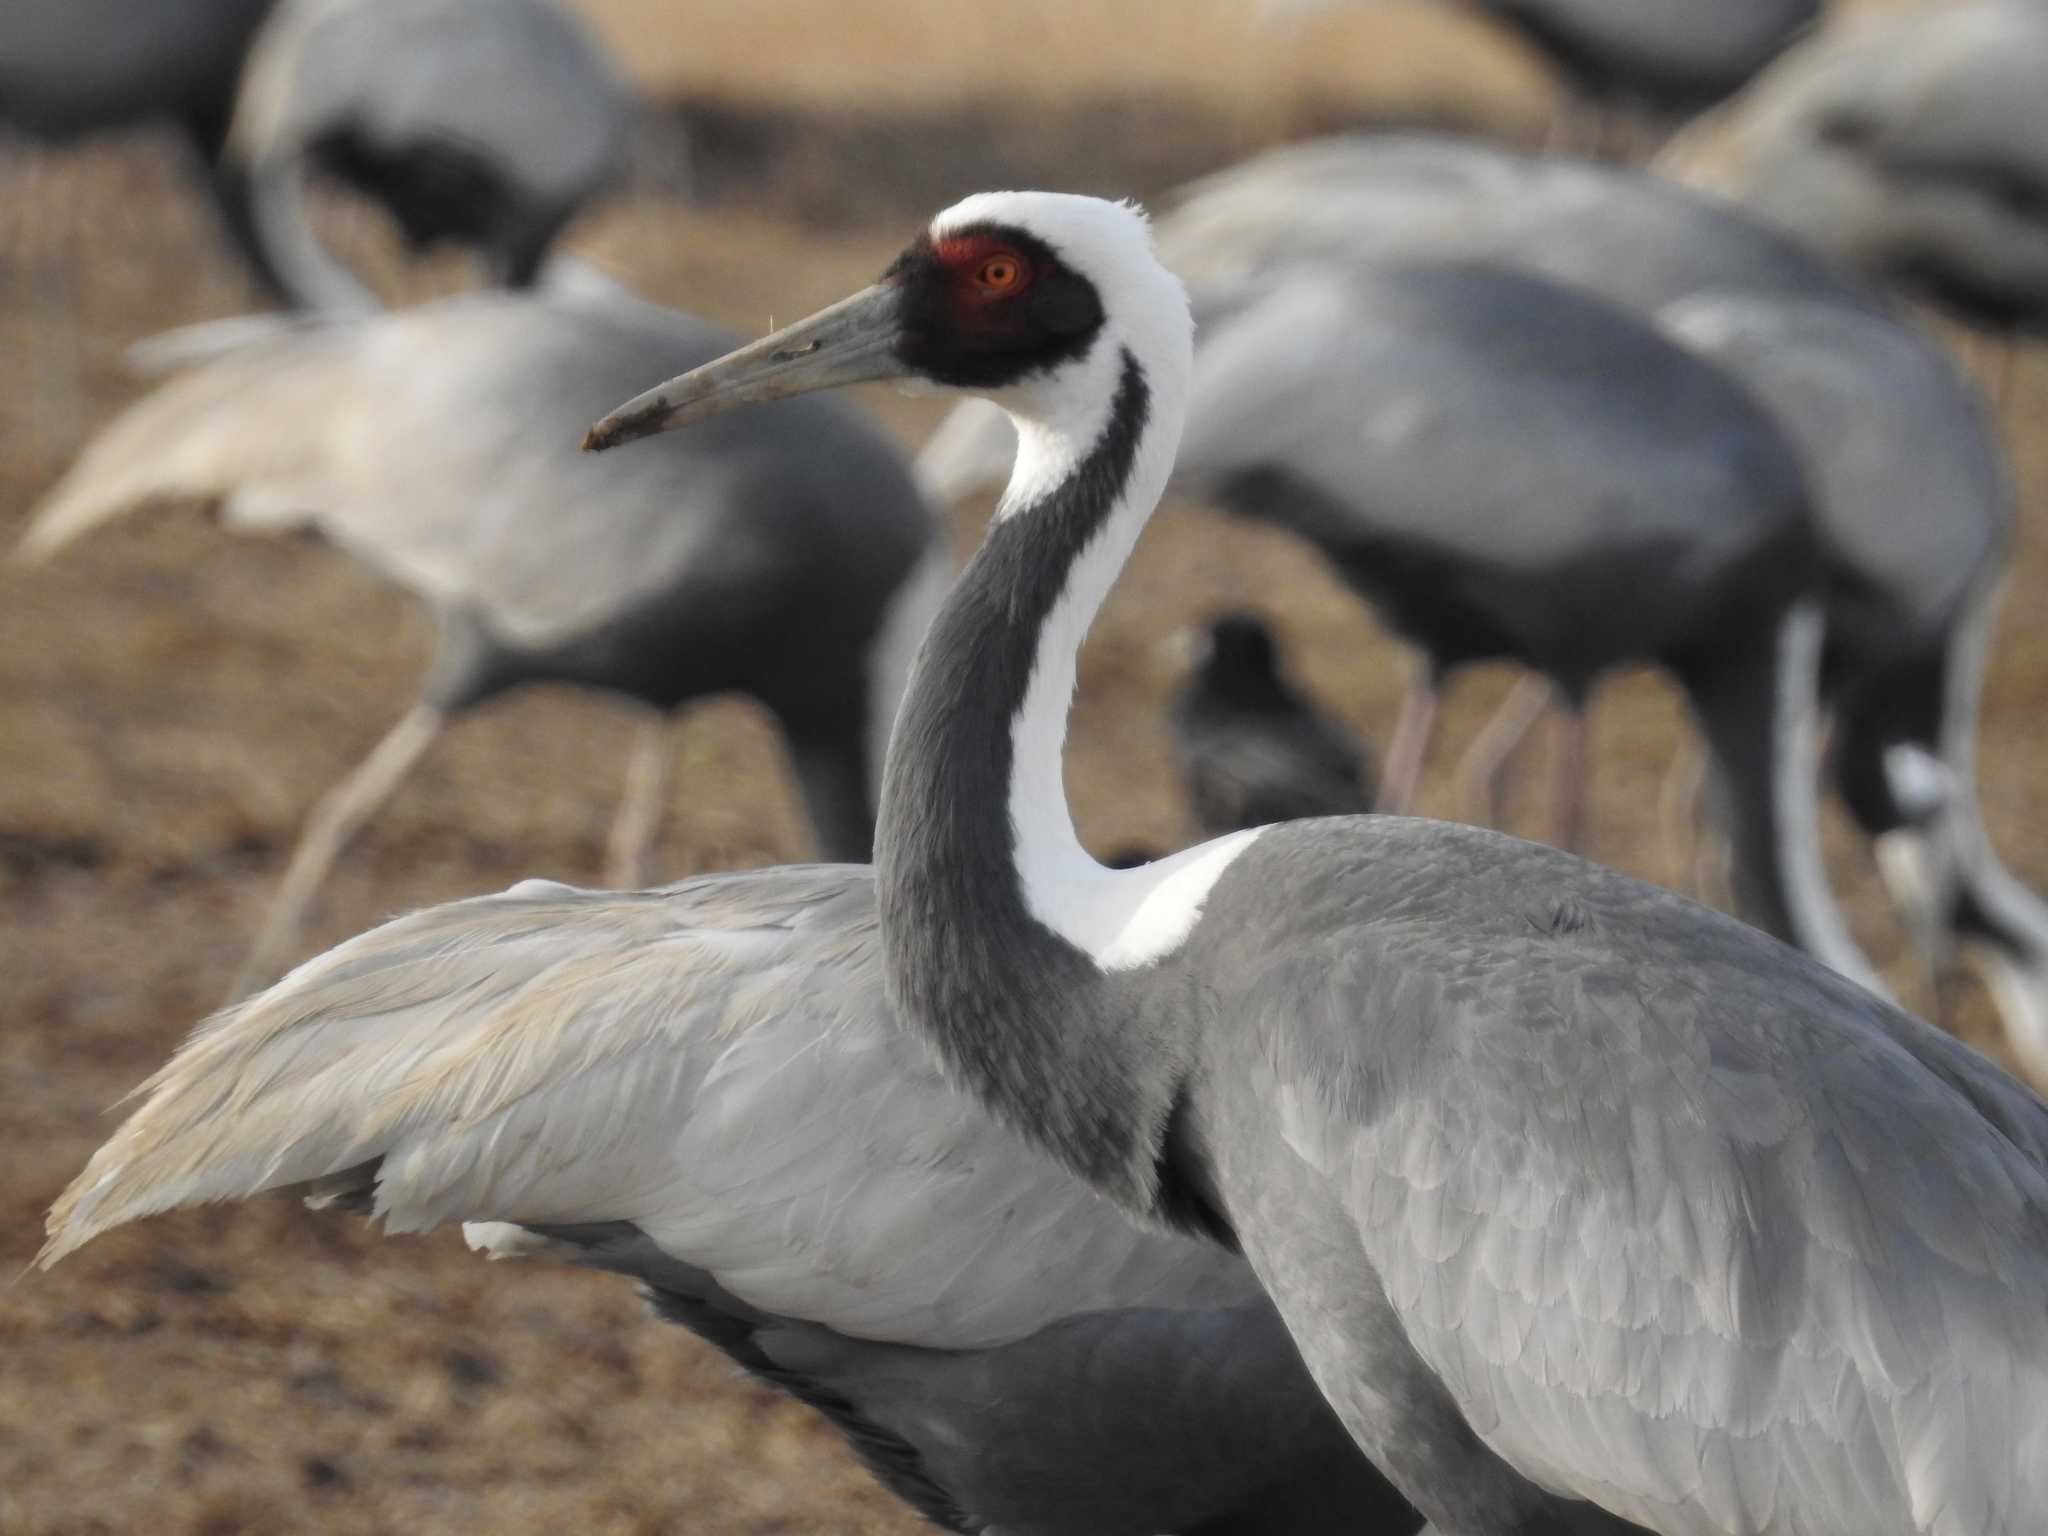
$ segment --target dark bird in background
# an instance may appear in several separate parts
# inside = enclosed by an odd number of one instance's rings
[[[1344,725],[1325,714],[1284,675],[1275,637],[1257,613],[1237,610],[1214,617],[1200,640],[1201,654],[1189,679],[1170,704],[1175,763],[1204,837],[1290,819],[1369,812],[1377,788],[1369,750]]]

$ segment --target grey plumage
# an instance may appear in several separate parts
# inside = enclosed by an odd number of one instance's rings
[[[1672,173],[1739,200],[1757,213],[1889,281],[1903,284],[1984,325],[2035,330],[2048,326],[2048,92],[2048,10],[2032,0],[1973,0],[1966,4],[1899,7],[1844,19],[1795,49],[1721,112],[1694,127],[1664,158]]]
[[[918,1037],[898,1024],[882,999],[872,873],[864,868],[794,867],[709,877],[643,893],[582,892],[544,882],[411,914],[357,937],[201,1029],[145,1089],[144,1101],[52,1212],[49,1263],[101,1230],[156,1210],[290,1186],[379,1216],[396,1231],[466,1220],[472,1244],[500,1256],[546,1255],[636,1277],[662,1312],[833,1419],[887,1484],[948,1530],[1143,1536],[1162,1531],[1404,1536],[1420,1523],[1352,1445],[1307,1378],[1289,1338],[1237,1259],[1161,1233],[1141,1231],[945,1084]]]
[[[321,244],[305,218],[305,180],[315,171],[339,179],[384,204],[416,249],[451,241],[475,250],[493,281],[512,287],[530,286],[554,237],[583,206],[617,179],[634,101],[619,72],[581,21],[551,0],[283,0],[251,52],[228,146],[229,161],[254,186],[250,249],[268,283],[299,306],[360,311],[375,303],[345,266]]]
[[[1281,670],[1276,640],[1262,619],[1249,612],[1230,612],[1211,619],[1199,643],[1202,650],[1193,672],[1170,704],[1176,766],[1203,834],[1208,837],[1280,820],[1369,811],[1373,803],[1374,777],[1367,748],[1345,727],[1320,711]]]
[[[950,554],[887,437],[842,404],[821,401],[680,440],[645,458],[600,462],[575,452],[575,426],[639,379],[715,354],[731,338],[708,324],[649,304],[578,268],[537,294],[473,294],[363,321],[277,324],[222,356],[165,383],[102,431],[37,511],[22,548],[39,556],[120,513],[167,498],[214,502],[232,527],[312,530],[426,601],[442,632],[420,703],[360,772],[321,804],[246,983],[278,960],[327,866],[449,719],[513,687],[544,680],[600,688],[661,712],[714,691],[750,692],[779,717],[820,842],[833,857],[865,857],[871,839],[875,769],[909,648],[950,568]],[[638,846],[621,850],[619,876],[635,874]]]

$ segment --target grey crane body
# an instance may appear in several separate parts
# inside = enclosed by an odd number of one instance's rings
[[[1497,833],[1390,816],[1295,822],[1217,840],[1140,870],[1104,871],[1076,843],[1058,771],[1078,645],[1171,475],[1193,364],[1186,301],[1129,209],[1054,194],[993,193],[947,209],[875,288],[619,407],[589,434],[599,448],[802,390],[908,374],[998,395],[1020,424],[1018,466],[988,536],[932,625],[891,740],[877,844],[877,884],[889,994],[983,1102],[1132,1212],[1240,1244],[1353,1436],[1446,1536],[1615,1531],[1618,1519],[1674,1536],[2019,1536],[2048,1520],[2048,1105],[1966,1047],[1743,924],[1616,873]]]
[[[1385,267],[1325,283],[1292,282],[1216,327],[1202,350],[1177,477],[1236,512],[1292,527],[1314,542],[1399,630],[1445,667],[1504,656],[1537,667],[1581,700],[1600,673],[1624,660],[1676,660],[1719,642],[1715,630],[1733,610],[1745,623],[1780,610],[1811,583],[1803,478],[1766,414],[1735,386],[1645,325],[1592,298],[1507,268],[1441,264]],[[1602,601],[1621,580],[1637,580],[1638,602],[1625,607]]]
[[[1322,713],[1282,672],[1276,639],[1258,615],[1234,611],[1212,619],[1201,642],[1205,653],[1171,706],[1176,765],[1203,834],[1207,837],[1287,819],[1366,812],[1372,808],[1375,781],[1369,751],[1346,727]]]
[[[1917,290],[1978,323],[2002,329],[2039,330],[2048,324],[2048,102],[2039,86],[2048,69],[2048,11],[2032,0],[1973,0],[1970,4],[1890,9],[1835,24],[1792,51],[1722,112],[1690,129],[1665,157],[1673,173],[1741,201],[1746,207],[1875,274]]]
[[[158,1209],[291,1187],[411,1231],[462,1220],[472,1245],[501,1257],[548,1256],[638,1279],[660,1312],[831,1418],[887,1485],[949,1531],[1115,1536],[1159,1533],[1410,1536],[1421,1520],[1371,1467],[1323,1401],[1242,1262],[1218,1250],[1136,1226],[945,1082],[925,1045],[884,1003],[872,871],[819,865],[709,876],[642,893],[583,892],[545,882],[409,914],[353,939],[195,1033],[53,1213],[47,1263],[106,1228]]]
[[[1772,420],[1739,386],[1646,323],[1593,297],[1523,272],[1477,264],[1385,265],[1340,275],[1299,273],[1210,327],[1198,357],[1176,480],[1233,512],[1282,525],[1312,542],[1394,630],[1423,651],[1436,677],[1474,660],[1513,659],[1551,679],[1577,712],[1601,676],[1626,663],[1660,663],[1681,681],[1732,791],[1738,895],[1746,916],[1781,937],[1801,941],[1860,979],[1873,975],[1827,900],[1811,819],[1794,820],[1786,808],[1811,799],[1798,759],[1802,725],[1773,706],[1789,688],[1813,690],[1817,663],[1785,649],[1795,604],[1820,583],[1805,476]]]
[[[354,187],[386,206],[416,249],[449,242],[476,249],[493,281],[515,288],[533,284],[553,238],[583,206],[614,181],[634,109],[630,90],[581,23],[551,0],[284,0],[254,47],[228,148],[231,160],[253,184],[252,251],[272,285],[301,306],[359,311],[371,303],[357,281],[311,232],[303,209],[304,182],[315,169]]]
[[[278,323],[273,333],[169,380],[101,433],[39,510],[23,548],[41,554],[128,509],[172,497],[216,502],[231,527],[314,532],[427,602],[442,636],[414,713],[369,762],[317,811],[257,959],[273,963],[331,861],[445,722],[513,686],[558,682],[603,690],[661,711],[714,692],[741,691],[760,699],[781,722],[817,836],[831,857],[863,858],[870,848],[879,750],[933,578],[950,569],[950,551],[885,434],[836,401],[796,402],[793,412],[740,421],[638,460],[596,461],[575,453],[574,426],[647,375],[717,354],[731,338],[709,324],[646,303],[595,277],[575,275],[534,294],[476,293],[362,321]]]

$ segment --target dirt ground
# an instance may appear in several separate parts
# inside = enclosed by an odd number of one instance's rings
[[[365,1531],[864,1532],[913,1529],[809,1415],[744,1382],[694,1342],[645,1321],[629,1287],[606,1278],[481,1264],[450,1233],[396,1240],[280,1202],[161,1219],[102,1239],[56,1272],[0,1288],[0,1533]],[[27,1264],[49,1203],[114,1124],[106,1113],[219,998],[312,799],[365,752],[409,700],[430,649],[430,629],[413,604],[325,548],[224,535],[197,511],[168,509],[105,531],[43,568],[0,567],[0,1274]],[[728,132],[695,170],[702,207],[644,192],[588,219],[573,243],[653,296],[752,330],[835,297],[876,272],[910,229],[910,196],[969,190],[985,167],[1140,194],[1342,111],[1463,117],[1533,134],[1548,97],[1532,61],[1413,7],[1246,38],[1239,0],[1184,0],[1170,29],[1147,21],[1166,7],[1034,1],[999,40],[951,0],[789,3],[589,0],[644,82],[684,99],[682,119]],[[251,303],[173,160],[160,146],[133,144],[0,164],[0,541],[9,546],[84,434],[139,391],[119,363],[132,340]],[[1085,653],[1068,773],[1082,834],[1096,845],[1181,842],[1192,832],[1168,773],[1159,704],[1178,679],[1161,637],[1225,602],[1258,603],[1278,621],[1301,680],[1363,732],[1384,740],[1402,673],[1401,656],[1307,553],[1283,538],[1175,506],[1157,521]],[[535,692],[464,721],[342,867],[310,942],[331,943],[396,910],[538,875],[595,882],[631,719],[591,697]],[[2026,514],[1985,707],[1982,792],[1995,839],[2025,879],[2048,884],[2048,830],[2036,768],[2048,739],[2048,626],[2037,598],[2048,557],[2048,366],[2023,356],[2008,412]],[[742,701],[695,710],[661,862],[669,875],[803,856],[807,847],[769,722]],[[1642,676],[1615,683],[1596,712],[1595,856],[1653,878],[1678,878],[1655,808],[1683,726],[1667,687]],[[1926,1004],[1867,862],[1836,819],[1830,857],[1860,933],[1911,1000]],[[1489,673],[1459,683],[1438,765],[1448,763],[1510,679]],[[914,445],[941,407],[882,392],[871,403]],[[1983,1000],[1968,998],[1961,1027],[1982,1039]],[[1428,810],[1456,811],[1439,773]]]

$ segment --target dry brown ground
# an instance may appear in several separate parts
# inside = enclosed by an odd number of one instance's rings
[[[101,1241],[55,1274],[0,1290],[0,1532],[510,1531],[875,1532],[912,1528],[807,1415],[742,1382],[692,1342],[643,1322],[627,1287],[595,1277],[484,1267],[451,1235],[391,1241],[280,1202],[161,1220]],[[225,537],[196,514],[169,512],[107,531],[42,570],[0,569],[0,1273],[27,1262],[48,1204],[110,1126],[104,1108],[157,1064],[224,986],[310,799],[366,749],[407,700],[428,652],[429,630],[411,604],[324,549]],[[684,90],[926,110],[996,83],[1031,98],[1003,122],[1019,130],[1075,93],[1128,91],[1127,57],[1163,99],[1204,103],[1224,140],[1253,144],[1285,124],[1272,93],[1295,82],[1432,101],[1451,85],[1486,92],[1476,109],[1525,129],[1542,109],[1534,72],[1505,53],[1470,67],[1463,34],[1400,14],[1377,30],[1241,44],[1223,0],[1174,7],[1033,2],[999,46],[950,0],[759,5],[750,0],[590,0],[651,80]],[[144,148],[73,157],[47,177],[0,165],[0,545],[9,544],[81,432],[136,393],[117,362],[128,341],[248,302],[164,157]],[[1158,703],[1174,680],[1157,638],[1223,600],[1257,600],[1276,614],[1306,682],[1363,730],[1384,733],[1399,677],[1398,656],[1307,555],[1284,540],[1176,507],[1151,532],[1086,654],[1069,774],[1084,834],[1098,843],[1179,840],[1188,828],[1166,773]],[[538,874],[595,880],[628,722],[602,702],[550,693],[510,701],[461,726],[341,871],[316,937],[328,943],[394,910]],[[765,185],[757,202],[704,213],[646,201],[595,218],[578,243],[653,294],[751,328],[825,300],[872,273],[902,237],[901,218],[803,225]],[[1987,702],[1984,792],[1994,831],[2024,875],[2048,881],[2048,834],[2033,781],[2048,693],[2048,628],[2039,611],[2048,432],[2021,431],[2028,524]],[[675,874],[797,855],[805,849],[769,726],[742,703],[699,710],[663,859]],[[1618,684],[1597,712],[1596,855],[1656,878],[1672,874],[1655,832],[1655,794],[1680,733],[1670,693],[1650,678]],[[1896,961],[1899,947],[1861,853],[1839,838],[1834,860],[1871,946]],[[1462,684],[1450,728],[1454,745],[1505,685],[1493,675]],[[2048,370],[2030,357],[2010,422],[2028,430],[2048,405]],[[873,402],[910,441],[929,428],[936,406],[882,394]],[[1122,152],[1161,168],[1186,146],[1130,144]],[[1075,174],[1100,179],[1122,164],[1109,149]],[[990,160],[1016,164],[1015,145],[986,144]]]

